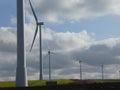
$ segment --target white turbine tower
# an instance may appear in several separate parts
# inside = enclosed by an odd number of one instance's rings
[[[30,6],[35,19],[36,23],[36,28],[34,36],[30,50],[31,52],[34,42],[35,41],[38,30],[39,27],[39,32],[40,44],[39,43],[40,47],[39,45],[40,49],[40,73],[39,80],[43,80],[43,72],[42,59],[42,41],[41,36],[42,38],[41,34],[42,36],[41,31],[41,25],[45,25],[44,24],[43,22],[39,22],[34,10],[32,4],[30,0],[29,0]]]
[[[80,80],[82,80],[82,61],[79,59],[77,59],[75,60],[79,62],[79,68]]]
[[[27,77],[26,62],[25,52],[24,41],[24,0],[17,0],[17,62],[16,77],[16,87],[26,87],[28,85],[27,81]]]
[[[103,81],[104,77],[104,65],[102,63],[101,67],[102,79]]]
[[[51,54],[55,54],[53,52],[52,53],[50,49],[48,50],[49,62],[49,80],[51,80]]]
[[[80,78],[82,81],[82,62],[83,61],[79,60],[80,68]]]
[[[118,79],[120,79],[120,69],[118,72],[119,76]]]

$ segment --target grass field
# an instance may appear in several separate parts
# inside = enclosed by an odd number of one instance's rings
[[[44,80],[40,81],[36,80],[30,80],[32,81],[28,81],[28,86],[45,86],[47,81],[48,83],[49,81],[49,80]],[[0,82],[0,87],[15,87],[15,82],[13,81],[4,81]],[[72,81],[74,80],[50,80],[51,81],[49,82],[56,81],[57,81],[58,86],[59,85],[63,85],[64,83],[64,85],[67,84],[74,82]]]
[[[28,82],[29,86],[45,86],[47,81],[48,83],[49,81],[49,80],[44,80],[40,81],[36,80],[38,81],[30,81]],[[64,84],[69,84],[73,82],[73,80],[51,80],[50,81],[50,82],[54,81],[52,82],[56,81],[58,85],[64,85],[62,84],[66,85]]]
[[[48,82],[50,81],[48,80],[44,80],[40,81],[36,80],[31,80],[33,81],[28,81],[28,85],[31,86],[45,86],[47,81]],[[52,83],[52,81],[56,81],[58,85],[66,85],[72,83],[74,83],[76,81],[71,79],[65,80],[66,79],[62,80],[50,80]],[[104,80],[99,79],[95,80],[86,80],[88,81],[92,81],[97,83],[101,83],[112,82],[120,82],[120,80],[116,79],[106,79]],[[3,81],[5,82],[0,82],[0,87],[15,87],[15,82],[13,81]]]
[[[15,87],[15,82],[13,81],[4,81],[0,82],[0,87]]]

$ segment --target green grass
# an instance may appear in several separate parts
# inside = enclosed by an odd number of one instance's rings
[[[0,82],[0,87],[15,87],[15,82],[13,81],[4,81]]]
[[[47,81],[48,82],[50,81],[48,80],[43,80],[41,81],[29,81],[28,85],[29,83],[29,86],[45,86]],[[52,81],[56,81],[58,85],[68,84],[73,82],[73,80],[50,80],[52,83]]]
[[[46,84],[46,82],[50,81],[48,80],[44,80],[40,81],[36,80],[30,80],[29,82],[28,80],[28,85],[31,86],[45,86]],[[59,80],[49,80],[52,81],[56,81],[58,85],[63,85],[68,84],[74,82],[74,80],[68,79],[63,79]],[[1,81],[0,83],[0,87],[15,87],[15,82],[13,81],[4,81],[6,82]],[[91,80],[97,83],[101,83],[110,82],[120,82],[120,80],[116,79],[106,79],[104,80],[99,79],[95,80]]]
[[[68,84],[74,81],[70,80],[44,80],[40,81],[36,80],[31,80],[29,81],[28,82],[28,86],[45,86],[46,84],[46,82],[51,81],[56,81],[58,85]],[[4,81],[0,82],[0,87],[15,87],[15,82],[13,81],[7,81],[9,82],[6,81],[2,82]]]

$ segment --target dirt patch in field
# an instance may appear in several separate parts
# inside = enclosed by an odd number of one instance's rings
[[[82,84],[95,84],[96,82],[92,80],[81,80],[73,79],[73,82],[71,84],[75,85]]]

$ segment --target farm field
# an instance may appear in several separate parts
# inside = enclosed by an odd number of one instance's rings
[[[25,87],[21,88],[15,88],[15,82],[12,81],[8,82],[0,82],[0,90],[23,90],[21,89],[26,90],[50,90],[48,89],[52,90],[50,89],[61,90],[120,90],[120,80],[113,79],[99,80],[101,79],[93,80],[82,80],[72,79],[68,79],[70,80],[50,80],[52,81],[47,80],[39,81],[35,80],[31,81],[28,82],[29,86],[30,87],[23,88]],[[51,85],[46,86],[46,82],[54,82],[56,81],[57,83],[57,85],[55,85],[49,86]]]
[[[43,81],[36,80],[32,80],[28,81],[28,86],[31,86],[29,87],[34,86],[46,86],[46,82],[50,82],[48,81],[52,82],[56,81],[58,85],[64,85],[74,82],[73,80],[64,80],[60,79],[62,80],[41,80]],[[15,82],[13,81],[1,81],[0,83],[0,87],[15,87]]]

